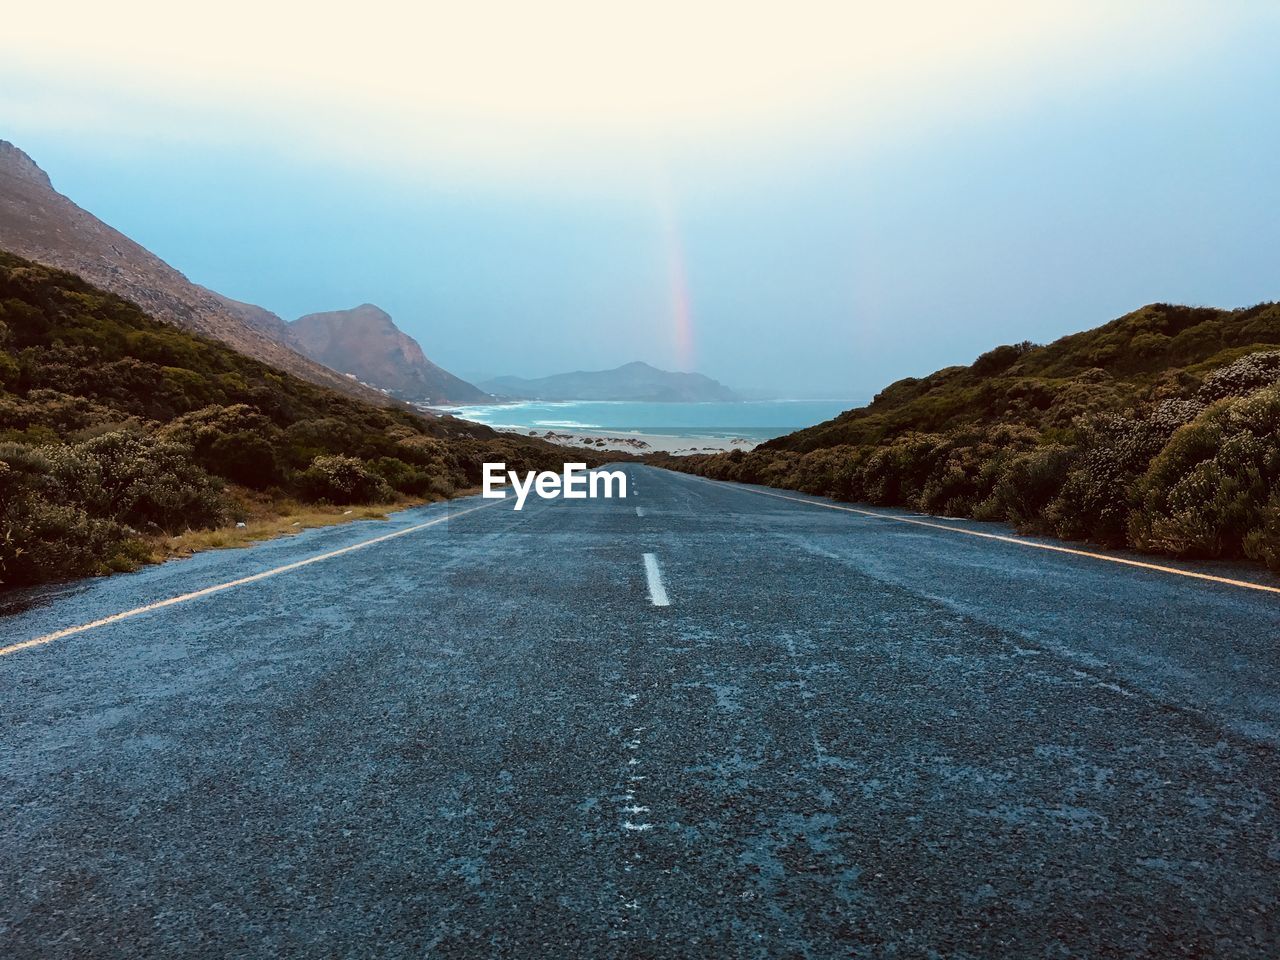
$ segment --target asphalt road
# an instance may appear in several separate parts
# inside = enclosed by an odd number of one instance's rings
[[[629,500],[530,502],[523,512],[467,500],[166,565],[42,594],[0,620],[0,647],[313,557],[455,513],[444,522],[271,576],[0,656],[0,956],[574,957],[1274,957],[1280,954],[1280,595],[966,535],[992,525],[915,526],[637,466]],[[1275,585],[1257,570],[1185,567]]]

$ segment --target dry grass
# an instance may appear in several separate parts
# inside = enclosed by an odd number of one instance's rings
[[[204,550],[237,548],[284,536],[290,536],[311,528],[332,526],[356,520],[386,519],[389,513],[437,501],[444,498],[419,498],[403,496],[393,502],[375,505],[333,506],[301,503],[290,498],[277,498],[241,487],[229,486],[227,490],[236,520],[228,526],[203,530],[189,530],[179,535],[144,536],[127,541],[119,552],[103,561],[98,572],[104,574],[134,571],[145,565],[186,557]],[[480,493],[479,487],[455,490],[454,498]]]
[[[426,499],[406,497],[392,503],[375,505],[342,507],[299,503],[291,499],[271,499],[251,492],[236,489],[232,491],[243,527],[233,525],[207,530],[192,530],[176,536],[161,536],[150,539],[152,554],[148,562],[161,562],[171,558],[184,557],[203,550],[235,548],[283,536],[289,536],[311,528],[331,526],[356,520],[385,519],[390,512],[431,502]]]

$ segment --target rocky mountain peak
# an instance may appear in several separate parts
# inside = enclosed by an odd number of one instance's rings
[[[399,329],[390,315],[374,304],[364,303],[351,309],[309,314],[289,323],[289,342],[308,357],[404,399],[420,401],[480,402],[487,399],[487,394],[435,365],[425,355],[416,340]]]
[[[48,188],[52,187],[49,177],[28,154],[10,142],[0,138],[0,172],[15,178],[32,182]]]

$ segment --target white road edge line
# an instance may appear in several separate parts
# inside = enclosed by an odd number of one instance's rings
[[[252,575],[152,603],[87,623],[67,628],[25,641],[0,648],[0,656],[6,656],[27,649],[45,645],[64,638],[160,609],[259,581],[358,550],[417,532],[462,515],[504,503],[502,499],[459,511],[407,528]]]
[[[656,556],[652,553],[644,553],[643,557],[647,580],[649,593],[651,601],[654,606],[670,606],[670,600],[663,584],[660,570]]]
[[[1117,564],[1258,591],[1280,594],[1280,587],[1202,573],[1085,550],[1042,543],[1027,539],[972,530],[959,526],[828,503],[756,489],[747,485],[736,484],[737,488],[747,492],[822,508],[857,514],[873,518],[922,526],[954,534],[960,534],[1058,553],[1090,558]],[[689,475],[712,484],[727,483],[693,475]]]

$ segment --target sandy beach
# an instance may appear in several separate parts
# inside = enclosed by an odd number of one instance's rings
[[[638,454],[660,452],[682,455],[719,452],[736,449],[752,450],[758,442],[740,438],[694,437],[665,434],[633,433],[593,433],[554,431],[526,430],[518,431],[519,435],[534,437],[564,446],[601,450],[613,450]]]
[[[445,406],[420,405],[427,412],[450,415],[484,424],[505,433],[522,437],[535,437],[566,446],[644,454],[648,453],[693,454],[739,449],[750,450],[766,440],[830,419],[857,405],[857,401],[832,399],[824,400],[779,400],[712,402],[535,401]]]

